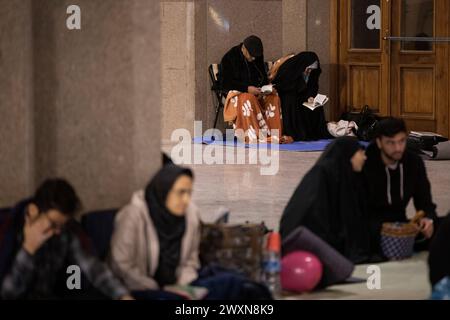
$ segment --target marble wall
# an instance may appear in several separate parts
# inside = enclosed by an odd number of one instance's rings
[[[307,39],[307,46],[308,50],[316,52],[320,58],[321,62],[322,74],[320,78],[320,93],[328,95],[330,94],[330,18],[330,1],[334,0],[308,0]],[[325,108],[326,115],[330,118],[330,109],[331,103],[328,103]]]
[[[162,97],[162,105],[161,112],[162,140],[169,140],[173,131],[179,128],[185,128],[192,130],[195,117],[195,52],[195,6],[193,1],[160,1],[161,15],[161,75]]]
[[[162,123],[164,140],[169,139],[172,131],[177,128],[186,128],[192,131],[193,119],[203,121],[203,129],[212,128],[214,120],[214,99],[210,90],[211,85],[207,69],[210,64],[219,62],[226,51],[243,40],[247,35],[256,34],[262,38],[265,49],[265,59],[274,60],[285,54],[307,50],[317,51],[323,65],[323,73],[321,79],[321,92],[329,94],[329,0],[226,0],[198,0],[194,1],[162,1],[162,51],[163,116]],[[219,128],[224,128],[222,115],[219,115]]]
[[[33,93],[32,78],[32,51],[31,0],[0,0],[0,109],[0,207],[9,205],[19,197],[25,196],[32,191],[33,179],[33,163],[32,159],[33,149],[33,124],[32,119],[33,115],[32,108]]]
[[[305,51],[307,48],[307,42],[308,36],[307,29],[309,18],[308,12],[309,0],[282,0],[282,28],[283,50],[283,55]]]
[[[143,186],[160,164],[160,103],[161,99],[160,64],[160,38],[159,3],[154,1],[128,0],[77,0],[81,10],[81,30],[67,30],[66,25],[66,9],[73,1],[59,0],[31,1],[31,8],[12,6],[8,11],[10,15],[30,15],[30,21],[2,23],[1,32],[18,41],[18,49],[10,48],[20,59],[11,59],[16,65],[20,75],[14,75],[17,69],[12,67],[6,70],[17,79],[16,86],[9,91],[1,85],[0,96],[10,97],[8,104],[3,98],[0,102],[0,112],[11,116],[5,122],[9,128],[18,125],[10,134],[3,124],[0,129],[2,153],[12,154],[2,161],[0,172],[3,186],[15,182],[15,175],[19,178],[19,184],[10,189],[8,193],[1,192],[0,206],[9,205],[26,195],[45,178],[55,176],[64,177],[71,181],[81,195],[86,209],[120,206],[128,201],[132,192]],[[32,55],[32,61],[19,53],[27,46]],[[19,35],[30,29],[32,39]],[[28,136],[22,132],[24,127],[32,129]],[[3,165],[11,166],[15,159],[22,161],[10,168]],[[14,137],[17,141],[5,141],[10,136]],[[24,150],[31,150],[23,157]],[[10,28],[17,23],[17,28]],[[31,163],[33,170],[28,169]]]
[[[40,181],[49,176],[64,176],[71,180],[80,191],[88,208],[119,205],[127,200],[130,192],[143,184],[159,164],[160,139],[167,140],[174,129],[186,128],[192,131],[194,120],[203,120],[204,129],[212,127],[214,118],[213,102],[207,68],[209,64],[219,62],[225,52],[251,34],[258,34],[264,42],[266,59],[273,60],[287,53],[311,50],[318,51],[322,63],[321,92],[327,94],[329,89],[329,0],[198,0],[194,1],[90,0],[77,0],[82,12],[82,30],[70,31],[65,27],[66,9],[71,2],[67,0],[0,0],[0,28],[2,40],[0,44],[0,115],[2,122],[0,129],[0,180],[7,183],[0,184],[0,206],[8,205],[31,192]]]
[[[264,56],[266,60],[274,60],[281,56],[283,52],[283,27],[282,22],[283,8],[282,1],[267,1],[231,0],[227,1],[219,0],[208,0],[206,7],[207,22],[206,27],[207,37],[206,66],[215,63],[219,63],[224,54],[232,47],[237,45],[243,41],[246,37],[253,34],[260,37],[264,46]],[[208,110],[206,119],[201,119],[204,123],[204,127],[212,128],[214,121],[214,110],[213,105],[215,101],[210,93],[203,105]],[[223,129],[223,117],[221,113],[219,116],[219,127]],[[209,78],[206,87],[210,88]]]

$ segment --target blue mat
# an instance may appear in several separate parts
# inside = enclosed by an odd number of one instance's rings
[[[278,144],[279,151],[304,152],[312,152],[323,151],[326,147],[332,140],[321,140],[317,141],[301,142],[296,142],[289,144]],[[192,140],[195,144],[218,145],[233,147],[237,147],[252,148],[252,149],[259,148],[271,148],[272,144],[247,144],[236,141],[218,140],[214,140],[210,138],[204,137],[197,137]]]
[[[289,144],[278,144],[279,151],[304,152],[317,152],[324,151],[328,144],[334,140],[328,139],[327,140],[309,141],[300,141]],[[271,148],[272,144],[247,144],[239,142],[235,139],[234,141],[226,140],[215,140],[210,137],[197,137],[193,139],[193,143],[197,144],[214,145],[219,145],[231,147],[239,147],[256,149],[257,148]],[[369,144],[365,142],[359,142],[366,147]]]

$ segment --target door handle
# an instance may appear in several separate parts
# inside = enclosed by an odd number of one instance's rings
[[[450,42],[450,37],[400,37],[390,36],[387,36],[383,37],[383,40],[390,41],[396,41],[415,42]]]
[[[389,41],[384,44],[385,48],[385,54],[389,55],[390,53],[390,47],[391,43]],[[388,28],[385,32],[386,36],[382,38],[384,39],[382,40],[388,40],[386,39],[390,37],[389,34],[389,30]]]

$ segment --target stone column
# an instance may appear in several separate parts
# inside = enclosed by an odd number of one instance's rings
[[[0,171],[2,186],[12,181],[8,196],[1,204],[17,200],[32,190],[44,179],[55,176],[64,177],[71,181],[78,191],[87,210],[122,205],[129,199],[133,191],[144,186],[161,163],[160,144],[160,107],[161,103],[160,66],[160,26],[158,1],[124,0],[77,0],[76,4],[81,8],[81,30],[68,30],[66,26],[67,8],[74,1],[60,0],[42,0],[29,2],[21,0],[14,1],[2,0],[2,10],[0,14],[9,18],[9,22],[0,18],[2,31],[13,45],[9,47],[7,75],[2,67],[0,96],[2,96],[0,112],[6,115],[6,124],[11,130],[0,129],[2,153],[7,150],[8,156],[2,156],[2,165]],[[13,87],[4,88],[11,76],[15,79]],[[25,17],[31,9],[32,20],[27,22]],[[32,73],[28,65],[32,53]],[[13,101],[14,110],[5,100]],[[27,28],[31,28],[31,36]]]

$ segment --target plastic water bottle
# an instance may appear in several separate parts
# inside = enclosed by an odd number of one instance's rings
[[[263,259],[262,278],[263,283],[266,285],[274,297],[278,296],[281,292],[280,274],[281,268],[280,256],[281,246],[281,241],[280,234],[276,232],[273,232],[269,234],[267,241],[267,245],[265,250]]]

